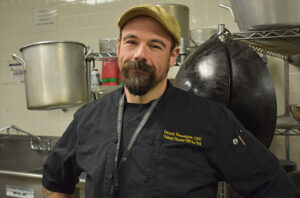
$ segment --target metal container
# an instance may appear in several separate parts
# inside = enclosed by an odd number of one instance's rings
[[[232,10],[236,21],[241,31],[258,30],[284,29],[286,29],[300,26],[300,15],[299,11],[300,5],[300,0],[285,0],[287,1],[279,0],[230,0],[231,2]],[[219,4],[222,8],[223,6]]]
[[[300,105],[298,104],[289,104],[288,107],[288,111],[291,116],[296,120],[299,122],[300,122]]]
[[[185,48],[189,46],[190,31],[189,26],[189,7],[184,5],[178,4],[157,4],[157,6],[164,8],[164,9],[176,18],[180,26],[181,30],[181,37],[182,37],[184,42],[183,44],[181,43]]]
[[[4,135],[0,134],[0,197],[3,198],[21,197],[22,198],[39,198],[43,197],[42,188],[42,171],[43,165],[48,157],[49,151],[40,151],[32,150],[30,146],[30,137],[22,135]],[[85,174],[80,174],[80,180],[76,187],[74,194],[74,198],[84,198],[84,194]],[[56,143],[59,137],[53,136],[40,136],[42,142],[52,141],[52,144]]]
[[[194,43],[195,44],[198,46],[199,46],[207,40],[214,35],[218,33],[218,29],[216,28],[201,28],[199,29],[191,30],[191,39]]]
[[[23,59],[13,54],[13,58],[24,66],[25,70],[25,87],[27,103],[27,109],[47,109],[64,108],[85,103],[88,102],[88,90],[85,63],[85,58],[88,54],[86,46],[82,43],[71,41],[43,41],[24,46],[20,50],[22,53]]]

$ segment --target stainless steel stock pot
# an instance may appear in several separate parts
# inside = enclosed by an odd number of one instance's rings
[[[231,4],[231,7],[223,4],[219,4],[219,6],[226,8],[230,10],[236,21],[241,31],[258,30],[267,30],[286,29],[298,27],[300,26],[300,14],[299,10],[300,6],[300,0],[230,0]]]
[[[13,54],[13,58],[24,66],[25,70],[25,87],[27,103],[27,109],[47,109],[64,108],[85,103],[88,102],[88,92],[85,60],[88,54],[86,45],[73,41],[43,41],[24,46],[20,50],[24,59]]]

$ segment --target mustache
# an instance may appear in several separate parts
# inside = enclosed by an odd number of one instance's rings
[[[127,72],[132,69],[138,69],[148,73],[155,73],[156,68],[148,64],[144,61],[129,61],[125,63],[123,68],[122,69],[123,71],[121,72]]]

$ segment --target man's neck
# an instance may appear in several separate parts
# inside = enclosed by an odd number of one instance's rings
[[[154,87],[148,91],[145,95],[139,96],[131,94],[126,87],[125,85],[124,88],[124,89],[126,97],[128,103],[145,104],[153,100],[157,99],[163,94],[166,89],[167,85],[167,79],[165,79],[165,80],[159,83]]]

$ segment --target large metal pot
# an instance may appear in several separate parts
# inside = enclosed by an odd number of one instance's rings
[[[180,26],[181,30],[181,36],[183,39],[184,44],[183,42],[184,47],[188,47],[189,45],[190,34],[189,21],[189,7],[184,5],[178,4],[157,4],[157,6],[164,8],[164,9],[176,18]]]
[[[214,35],[218,33],[218,32],[217,28],[201,28],[199,29],[192,30],[190,31],[191,35],[191,41],[194,45],[199,46],[205,42],[207,40]],[[190,46],[192,46],[191,43]]]
[[[230,0],[231,2],[232,10],[236,21],[241,31],[256,30],[286,29],[300,26],[300,15],[299,11],[300,5],[300,0],[238,0]],[[222,7],[226,7],[227,6],[222,5],[218,4]],[[227,7],[229,9],[231,7]]]
[[[24,60],[13,53],[13,58],[24,66],[25,70],[25,87],[27,103],[27,109],[47,109],[64,108],[85,103],[88,102],[88,90],[85,63],[85,56],[87,56],[87,49],[85,45],[81,43],[72,41],[43,41],[24,46],[20,50],[24,59]]]

